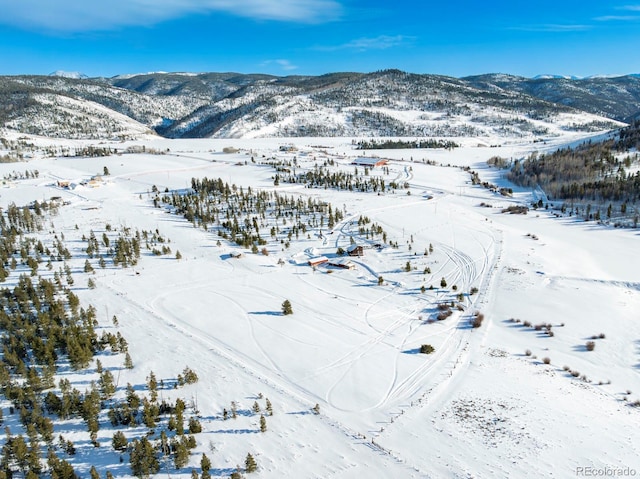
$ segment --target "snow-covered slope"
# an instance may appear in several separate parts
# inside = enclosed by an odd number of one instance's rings
[[[152,370],[162,384],[158,389],[162,401],[185,400],[187,418],[197,417],[203,426],[187,464],[176,469],[171,458],[163,460],[161,474],[186,479],[201,471],[201,454],[210,458],[212,477],[229,477],[250,451],[258,462],[258,470],[245,477],[265,478],[570,478],[590,470],[640,470],[637,435],[639,394],[640,282],[636,230],[610,228],[541,209],[522,215],[503,214],[504,207],[530,205],[533,192],[507,184],[485,161],[494,155],[522,158],[535,149],[553,149],[587,137],[567,132],[543,145],[524,140],[492,148],[478,146],[477,138],[460,140],[463,146],[454,150],[384,150],[388,166],[355,173],[351,160],[360,155],[349,140],[337,138],[289,138],[285,143],[298,151],[282,152],[280,139],[219,139],[106,142],[104,146],[140,152],[100,158],[34,158],[28,163],[0,164],[0,172],[9,178],[16,169],[38,170],[40,176],[5,180],[1,207],[59,196],[60,207],[36,236],[48,247],[60,238],[73,254],[67,263],[76,281],[68,287],[86,305],[95,306],[98,333],[120,334],[127,339],[134,367],[124,368],[122,355],[103,351],[96,357],[117,379],[116,400],[125,400],[127,383],[143,398],[151,395],[146,381]],[[254,253],[220,236],[224,202],[209,204],[221,214],[219,222],[193,224],[172,212],[171,202],[153,198],[188,192],[192,178],[218,178],[229,186],[227,195],[253,192],[328,204],[345,215],[329,228],[326,212],[303,218],[305,229],[286,237],[297,217],[285,208],[276,222],[276,201],[265,201],[266,213],[255,217],[267,254]],[[145,436],[159,448],[161,433],[176,437],[163,414],[156,427],[112,425],[106,408],[100,414],[95,448],[81,416],[56,421],[52,449],[86,477],[91,465],[116,477],[132,477],[129,451],[117,452],[111,443],[115,431],[125,432],[128,441]],[[90,231],[100,239],[100,253],[107,256],[104,238],[135,229],[161,233],[172,253],[159,256],[145,249],[136,268],[124,268],[109,261],[103,269],[85,250]],[[275,168],[355,174],[360,182],[378,178],[388,186],[384,193],[306,187],[303,183],[274,183]],[[335,260],[338,248],[348,249],[352,240],[367,247],[361,257],[351,258],[355,269],[308,265],[307,260],[320,255]],[[61,378],[83,391],[100,378],[95,359],[85,371],[60,366],[54,393]],[[471,183],[467,167],[478,172],[481,179],[514,189],[512,198]],[[26,432],[8,400],[1,402],[5,423],[15,437]],[[95,186],[60,187],[64,180],[88,179],[106,167],[111,173]],[[172,387],[185,365],[195,369],[200,381],[185,387]],[[64,260],[53,257],[51,270],[42,261],[38,274],[60,280]],[[92,142],[30,138],[34,145],[80,147]],[[11,289],[30,268],[18,262],[3,285]],[[259,432],[267,397],[274,407],[265,432]],[[386,239],[364,231],[373,223],[385,229]],[[75,444],[76,454],[65,453],[59,435]],[[477,310],[485,316],[480,328],[469,327]],[[452,315],[438,321],[439,311],[453,302]],[[280,313],[285,298],[293,304],[293,315]],[[248,201],[236,211],[241,225],[243,211],[252,207]],[[422,344],[436,348],[432,354],[419,354]],[[234,401],[237,418],[225,417]],[[96,272],[84,272],[87,260]],[[198,203],[204,212],[205,194]]]
[[[70,96],[78,101],[95,102],[146,125],[162,136],[176,138],[227,137],[373,136],[498,137],[508,139],[553,137],[567,130],[591,132],[611,130],[622,124],[610,118],[626,118],[633,107],[633,95],[640,97],[640,83],[630,77],[623,85],[616,85],[617,79],[591,80],[587,87],[573,80],[555,79],[530,80],[506,75],[491,75],[462,79],[433,75],[417,75],[394,70],[369,73],[336,73],[315,77],[303,76],[281,77],[227,73],[159,73],[99,79],[81,79],[29,76],[0,78],[0,116],[4,121],[21,128],[30,123],[39,103],[32,95],[45,93]],[[70,137],[82,135],[81,129],[69,130]],[[560,87],[561,98],[548,92]],[[102,130],[113,130],[112,126],[105,125]],[[22,106],[28,104],[31,109],[23,110]]]

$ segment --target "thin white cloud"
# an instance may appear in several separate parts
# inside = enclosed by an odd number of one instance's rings
[[[104,1],[82,0],[0,0],[0,23],[28,29],[40,29],[57,32],[78,32],[111,30],[126,26],[152,25],[159,22],[192,14],[205,14],[213,12],[220,12],[251,19],[309,23],[321,23],[338,19],[342,14],[342,7],[338,0],[145,0],[114,0]]]
[[[287,71],[297,70],[295,69],[299,68],[288,60],[284,59],[278,59],[276,60],[268,60],[262,63],[261,66],[264,67],[275,64],[279,66],[282,70]]]
[[[567,24],[543,24],[539,25],[528,25],[511,27],[510,29],[514,30],[530,32],[540,32],[561,33],[576,32],[585,31],[591,29],[591,26],[587,25]]]
[[[633,11],[640,11],[640,5],[628,5],[626,6],[619,7],[616,9],[620,10]]]
[[[401,46],[405,46],[411,43],[415,40],[416,37],[400,35],[391,36],[385,35],[381,35],[376,37],[366,37],[355,39],[349,42],[340,45],[328,46],[318,46],[314,48],[317,50],[326,51],[349,50],[363,51],[372,50],[383,50]]]
[[[610,22],[619,21],[623,22],[630,21],[640,21],[640,16],[626,15],[608,15],[606,16],[596,17],[595,20],[602,22]]]

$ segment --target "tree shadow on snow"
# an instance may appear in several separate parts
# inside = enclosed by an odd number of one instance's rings
[[[260,429],[230,429],[226,430],[223,429],[219,430],[211,431],[211,433],[216,434],[255,434],[260,433]]]
[[[282,312],[278,311],[255,311],[251,312],[248,312],[248,314],[253,315],[260,315],[277,316],[281,316],[283,315]]]
[[[577,344],[579,345],[574,345],[572,348],[573,351],[578,352],[588,352],[588,350],[585,344]]]
[[[237,468],[218,468],[214,469],[209,469],[209,474],[213,477],[228,477],[235,472],[237,472]]]
[[[420,354],[420,348],[412,348],[414,349],[409,349],[401,352],[404,354],[410,354],[414,355],[416,354]]]

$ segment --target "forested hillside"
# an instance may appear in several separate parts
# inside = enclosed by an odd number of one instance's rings
[[[295,76],[281,77],[257,74],[217,73],[160,73],[118,76],[113,78],[66,78],[54,76],[26,76],[0,77],[0,125],[20,133],[60,138],[129,139],[155,133],[170,138],[327,137],[347,136],[368,137],[484,137],[517,138],[556,137],[568,132],[601,132],[621,126],[618,120],[636,111],[636,97],[640,99],[640,82],[629,78],[619,96],[612,93],[616,86],[604,80],[590,83],[577,90],[565,89],[568,93],[561,98],[546,95],[546,90],[528,88],[529,83],[512,80],[518,77],[492,76],[464,79],[435,75],[421,75],[391,69],[369,73],[334,73],[317,76]]]
[[[615,205],[619,205],[620,213],[627,213],[628,206],[637,204],[640,199],[640,174],[638,148],[640,144],[640,120],[621,130],[616,136],[602,142],[587,142],[574,148],[564,148],[549,154],[532,154],[523,161],[515,161],[506,178],[520,186],[542,188],[550,200],[560,200],[571,203],[612,203],[612,207],[607,209],[607,216],[611,217],[615,210]],[[593,214],[588,210],[587,216]]]

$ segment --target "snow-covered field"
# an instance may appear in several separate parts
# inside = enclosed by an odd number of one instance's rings
[[[37,179],[10,181],[0,191],[0,207],[60,196],[67,203],[51,221],[50,231],[63,232],[72,254],[77,296],[96,307],[102,329],[113,330],[112,315],[119,319],[118,331],[127,339],[135,369],[118,371],[119,396],[127,383],[142,386],[151,370],[160,378],[175,378],[187,365],[198,373],[199,383],[162,393],[197,404],[204,428],[188,468],[166,471],[173,477],[190,477],[192,467],[198,471],[202,451],[212,460],[212,476],[228,477],[251,451],[260,466],[254,477],[339,478],[463,478],[575,477],[606,468],[640,472],[640,409],[628,405],[640,398],[640,259],[637,230],[608,228],[531,209],[527,215],[502,214],[502,207],[530,203],[533,193],[515,188],[512,199],[471,184],[467,166],[489,181],[505,187],[499,171],[487,168],[486,160],[496,154],[510,159],[580,140],[569,134],[548,144],[512,142],[493,149],[468,139],[456,150],[379,150],[367,153],[390,159],[386,178],[410,186],[381,194],[306,188],[301,184],[273,183],[274,167],[264,164],[269,158],[296,159],[302,172],[334,159],[334,170],[353,172],[352,159],[363,153],[352,149],[351,139],[150,140],[111,145],[119,149],[134,144],[168,153],[161,155],[143,153],[97,158],[35,158],[26,163],[0,164],[1,175],[26,169],[40,171]],[[327,201],[345,214],[333,228],[316,228],[289,243],[268,242],[268,255],[256,254],[226,241],[153,204],[153,190],[181,190],[191,186],[191,178],[207,176],[239,186]],[[96,289],[86,288],[82,234],[103,234],[106,225],[159,231],[183,257],[145,255],[134,269],[95,268]],[[113,432],[105,416],[99,435],[101,447],[96,453],[83,427],[72,421],[58,425],[55,432],[74,439],[80,452],[70,460],[84,476],[92,463],[120,478],[132,474],[110,445]],[[322,255],[333,259],[338,248],[373,243],[357,233],[361,215],[380,225],[397,247],[367,248],[352,271],[306,264],[309,258]],[[269,398],[275,410],[263,435],[250,408],[260,395]],[[57,181],[80,182],[102,172],[106,166],[110,173],[98,187],[58,188]],[[225,422],[220,416],[233,400],[245,414]],[[81,389],[97,376],[67,372],[67,377]],[[459,304],[448,319],[436,321],[439,303]],[[121,368],[121,356],[99,357],[106,367]],[[470,326],[475,311],[486,317],[479,329]],[[291,301],[294,315],[281,315],[281,303]],[[295,143],[298,152],[278,152],[279,145]],[[5,423],[19,431],[19,423],[5,411]],[[418,354],[423,343],[435,347],[433,354]],[[601,333],[592,352],[584,344]],[[224,147],[239,148],[237,153],[223,154]]]

